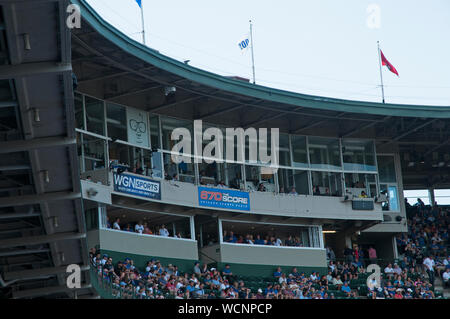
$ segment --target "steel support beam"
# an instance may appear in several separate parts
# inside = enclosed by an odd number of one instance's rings
[[[381,146],[389,145],[390,144],[401,139],[402,138],[410,134],[415,132],[420,129],[438,120],[438,119],[434,118],[436,119],[432,119],[418,126],[411,129],[383,144]]]
[[[0,66],[0,80],[6,80],[14,78],[30,76],[38,74],[54,73],[71,72],[72,68],[71,63],[42,62],[37,62],[35,63],[28,63],[13,65],[6,65]]]
[[[15,101],[0,101],[0,108],[14,107],[17,106],[17,102]]]
[[[14,141],[0,142],[0,154],[4,154],[9,153],[25,151],[49,147],[64,146],[76,144],[76,138],[60,137],[47,137],[45,138],[40,138],[25,140],[18,140]]]
[[[72,200],[81,198],[81,192],[53,192],[49,193],[42,193],[38,194],[17,196],[7,197],[0,197],[0,207],[20,206],[45,203],[50,201],[67,200]]]
[[[24,218],[39,217],[40,215],[40,213],[34,212],[30,213],[14,213],[0,214],[0,220],[7,219]]]
[[[13,292],[13,299],[30,298],[35,297],[55,294],[59,293],[63,293],[77,290],[75,289],[71,289],[65,286],[53,286],[55,287],[50,287],[33,289],[16,291]],[[92,288],[92,284],[84,284],[78,289],[88,289]]]
[[[0,252],[0,257],[7,257],[25,255],[30,255],[42,253],[46,253],[50,251],[49,249],[15,249],[17,250],[5,251]]]
[[[25,270],[9,272],[4,272],[3,276],[5,280],[24,280],[34,278],[38,278],[44,276],[54,275],[64,273],[66,273],[67,265],[66,266],[54,267],[45,268],[37,269]],[[90,265],[79,265],[81,271],[85,271],[90,269]]]
[[[0,240],[0,248],[10,248],[19,246],[36,245],[43,244],[65,240],[74,240],[79,239],[86,238],[86,233],[70,232],[60,233],[48,235],[44,235],[16,238],[6,239]]]

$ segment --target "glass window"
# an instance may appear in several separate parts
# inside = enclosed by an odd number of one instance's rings
[[[279,137],[279,165],[286,166],[291,166],[290,150],[289,143],[289,135],[285,134],[280,134]]]
[[[343,139],[342,142],[342,148],[344,167],[345,170],[362,171],[376,171],[374,148],[373,141],[363,141]]]
[[[339,140],[333,138],[309,137],[308,142],[310,158],[311,168],[331,169],[341,169],[341,161],[339,147]]]
[[[372,197],[376,196],[376,187],[375,174],[368,174],[348,173],[344,173],[345,182],[346,194],[355,197]]]
[[[85,129],[84,126],[84,119],[83,100],[83,96],[77,93],[74,94],[75,111],[76,127],[81,129]]]
[[[228,187],[238,189],[244,189],[244,187],[241,170],[242,170],[242,165],[240,164],[224,163],[225,175],[225,183]]]
[[[105,168],[105,158],[106,144],[104,140],[94,137],[87,135],[83,134],[81,135],[82,147],[82,154],[84,158],[84,171],[90,171]]]
[[[255,191],[259,189],[258,188],[260,183],[260,167],[258,166],[254,166],[246,165],[245,168],[246,184],[247,190],[251,190]]]
[[[387,200],[387,202],[382,203],[382,209],[388,211],[398,211],[400,210],[399,206],[398,197],[397,185],[380,184],[380,192],[384,194],[386,194]]]
[[[165,179],[170,179],[177,180],[182,182],[195,183],[195,171],[193,162],[193,158],[191,158],[190,163],[185,163],[187,162],[182,161],[178,164],[172,160],[171,154],[167,153],[163,154],[164,160]]]
[[[154,148],[161,148],[159,134],[159,119],[157,115],[150,115],[150,125],[151,143],[151,147]]]
[[[101,135],[105,135],[105,126],[104,109],[104,105],[103,101],[93,98],[85,96],[86,119],[87,125],[87,130],[94,133]]]
[[[294,185],[293,170],[289,169],[284,169],[282,168],[277,170],[279,189],[279,193],[287,193],[291,192],[292,188],[292,187],[296,187]]]
[[[199,180],[200,184],[205,185],[215,185],[222,181],[225,183],[225,178],[224,165],[225,164],[221,163],[214,162],[210,164],[203,162],[198,164],[199,174]]]
[[[111,103],[106,103],[107,111],[107,126],[108,136],[113,139],[117,139],[127,141],[127,137],[126,114],[126,107]]]
[[[377,156],[378,167],[379,179],[380,182],[389,183],[395,183],[396,181],[395,165],[394,160],[394,156]]]
[[[313,195],[328,196],[342,196],[342,177],[341,173],[326,172],[318,171],[311,171],[312,176],[313,190]]]
[[[194,145],[193,123],[189,121],[176,119],[175,118],[161,117],[162,133],[163,145],[163,149],[170,151],[172,150],[174,145],[181,141],[181,137],[179,141],[171,140],[171,135],[173,130],[177,128],[184,128],[188,129],[190,133],[191,143],[191,151],[190,155],[194,153],[193,145]],[[188,150],[185,151],[188,152]]]
[[[308,172],[306,171],[298,170],[294,170],[293,175],[294,180],[295,190],[298,194],[302,194],[305,195],[310,194],[309,190],[310,186],[309,185]]]
[[[296,167],[308,167],[307,151],[306,146],[306,137],[304,136],[299,136],[293,135],[291,136],[291,140],[293,159],[293,166]]]
[[[309,227],[297,225],[291,225],[263,224],[254,222],[252,223],[238,222],[222,221],[223,242],[227,243],[231,243],[255,245],[269,245],[273,246],[277,244],[277,241],[281,246],[294,247],[311,247],[320,248],[320,234],[316,226]]]
[[[150,176],[157,178],[163,178],[163,176],[162,153],[160,152],[152,152],[150,158],[151,156],[151,172]]]

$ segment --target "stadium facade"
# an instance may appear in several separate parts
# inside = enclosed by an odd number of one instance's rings
[[[63,1],[1,2],[0,24],[2,51],[0,110],[1,121],[0,168],[2,179],[0,203],[2,230],[17,224],[15,233],[3,232],[0,241],[3,279],[19,282],[2,282],[3,288],[11,288],[13,297],[22,298],[46,295],[75,297],[65,286],[63,266],[74,263],[89,269],[88,250],[95,247],[117,260],[129,257],[141,268],[152,257],[176,265],[183,271],[191,270],[197,260],[219,268],[230,263],[235,274],[270,276],[276,266],[324,273],[327,266],[326,247],[331,247],[340,258],[344,249],[355,245],[376,247],[378,258],[389,260],[397,258],[395,235],[407,231],[403,189],[440,188],[448,186],[450,107],[370,103],[299,94],[261,86],[207,72],[170,58],[129,38],[102,19],[84,0]],[[193,134],[195,120],[203,120],[203,128],[280,128],[280,169],[274,171],[259,163],[175,163],[172,159],[172,129],[183,127]],[[298,246],[271,246],[230,243],[223,238],[231,233],[297,240]],[[143,222],[153,231],[165,226],[171,236],[130,232],[110,227],[119,217],[121,225]],[[65,24],[69,2],[81,8],[81,28],[68,29]],[[76,296],[89,297],[93,294],[88,271],[83,273],[83,287]],[[24,224],[36,218],[35,230]],[[43,265],[36,265],[36,259],[43,260]]]

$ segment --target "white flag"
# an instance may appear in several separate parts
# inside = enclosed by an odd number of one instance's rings
[[[247,34],[242,41],[239,42],[238,45],[240,49],[241,53],[242,52],[248,51],[247,50],[250,46],[249,34]]]

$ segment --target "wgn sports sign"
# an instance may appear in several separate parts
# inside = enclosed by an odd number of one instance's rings
[[[120,174],[114,173],[113,177],[114,183],[114,191],[154,199],[161,199],[160,181],[155,181],[150,179],[129,174],[125,173]]]
[[[250,211],[250,205],[249,194],[245,192],[230,190],[226,190],[214,188],[198,187],[198,196],[199,206],[202,206],[218,208],[232,209]]]

